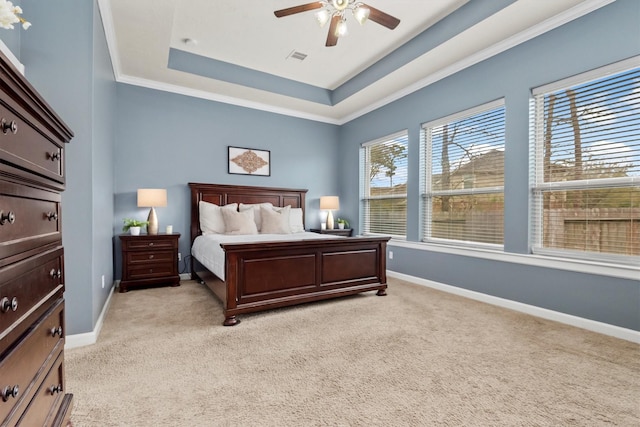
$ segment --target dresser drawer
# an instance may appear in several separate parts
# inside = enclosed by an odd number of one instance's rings
[[[58,145],[30,125],[34,120],[27,115],[23,116],[15,113],[10,100],[4,99],[0,103],[0,157],[4,162],[9,163],[18,167],[59,182],[64,182],[63,175],[63,149]]]
[[[23,426],[48,426],[52,424],[51,422],[56,415],[58,406],[64,395],[64,358],[62,352],[55,361],[53,366],[40,385],[26,411],[17,423]]]
[[[9,345],[25,332],[35,318],[30,322],[26,321],[32,311],[38,312],[38,306],[43,305],[55,295],[64,291],[63,279],[63,248],[58,248],[27,259],[4,268],[0,269],[0,336],[2,340],[0,344],[0,353],[4,352]],[[39,314],[43,314],[41,309]]]
[[[122,246],[122,251],[131,250],[166,249],[170,249],[177,248],[177,239],[159,239],[151,237],[137,237],[134,239],[123,239]]]
[[[6,182],[0,182],[0,259],[36,248],[46,244],[61,240],[61,214],[60,195],[55,193],[24,186],[16,185]]]
[[[0,399],[0,421],[9,418],[14,419],[15,415],[22,413],[31,400],[42,380],[49,369],[51,362],[64,347],[64,340],[61,334],[64,321],[64,302],[61,298],[34,327],[29,333],[0,363],[0,391],[3,395]]]
[[[145,264],[128,267],[128,280],[135,280],[144,279],[159,278],[168,276],[175,275],[175,268],[173,264],[168,264]]]
[[[150,265],[154,263],[166,263],[170,264],[175,261],[173,251],[164,251],[142,252],[135,252],[127,252],[127,263],[132,265],[135,264],[145,263]]]

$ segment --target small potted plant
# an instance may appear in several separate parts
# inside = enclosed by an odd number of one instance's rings
[[[349,224],[347,220],[340,218],[337,219],[338,228],[341,229],[347,229],[349,228]]]
[[[131,235],[139,235],[140,233],[141,227],[146,226],[148,225],[148,221],[141,221],[134,219],[126,218],[123,220],[124,224],[122,231],[125,232],[129,231]]]

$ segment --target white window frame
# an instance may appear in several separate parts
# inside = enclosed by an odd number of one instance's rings
[[[371,235],[388,236],[394,239],[406,240],[406,231],[408,227],[408,223],[404,223],[405,235],[393,234],[374,233],[370,231],[369,226],[370,222],[369,217],[369,206],[366,200],[383,199],[401,199],[408,200],[408,195],[406,191],[403,195],[377,196],[371,196],[371,189],[367,166],[371,162],[368,158],[369,148],[376,145],[383,144],[396,139],[401,138],[406,139],[407,159],[406,163],[408,168],[408,131],[407,129],[370,141],[361,144],[360,157],[360,178],[361,182],[360,189],[360,200],[361,208],[360,212],[361,234],[366,235]]]
[[[432,134],[431,129],[501,107],[506,108],[505,99],[501,98],[496,100],[428,122],[422,124],[420,143],[421,159],[421,182],[422,204],[421,208],[423,229],[422,230],[422,242],[457,247],[482,248],[492,250],[504,250],[504,244],[496,244],[473,241],[467,241],[432,237],[432,223],[433,213],[431,200],[435,197],[445,195],[471,195],[500,193],[504,196],[504,185],[498,186],[451,190],[430,190],[430,182],[433,171]],[[505,113],[505,127],[506,125],[506,111]]]
[[[598,187],[593,187],[593,180],[576,180],[553,182],[544,182],[544,138],[542,126],[538,125],[538,120],[544,120],[544,103],[536,102],[536,98],[540,96],[544,99],[544,95],[564,89],[568,89],[578,85],[640,67],[640,55],[632,58],[602,67],[532,89],[532,96],[530,100],[530,152],[531,169],[530,180],[531,202],[531,253],[550,257],[574,259],[615,264],[630,264],[634,265],[638,263],[638,257],[605,253],[590,252],[556,248],[548,248],[543,246],[543,205],[540,201],[545,191],[552,190],[575,190],[614,187],[621,187],[640,186],[640,177],[635,176],[597,179]]]

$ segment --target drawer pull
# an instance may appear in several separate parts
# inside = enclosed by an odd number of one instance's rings
[[[50,221],[57,221],[58,217],[58,214],[55,212],[49,212],[46,214],[46,218]]]
[[[51,334],[54,338],[57,335],[61,337],[63,336],[63,330],[62,326],[58,326],[51,329]]]
[[[50,273],[49,274],[51,278],[61,278],[62,276],[61,270],[59,269],[51,269]]]
[[[154,259],[154,255],[149,255],[149,259]]]
[[[15,221],[15,214],[11,211],[5,214],[4,211],[0,210],[0,225],[4,225],[7,221],[8,222],[12,225]]]
[[[18,301],[17,297],[13,297],[10,301],[8,297],[3,297],[0,301],[0,308],[3,313],[6,313],[10,311],[10,310],[15,312],[17,310],[18,306]]]
[[[10,130],[12,134],[16,134],[18,130],[18,126],[16,121],[14,120],[13,120],[9,122],[5,119],[3,117],[1,121],[2,130],[4,134],[8,134]]]
[[[154,244],[155,243],[151,242],[147,245],[149,246],[153,246]]]
[[[54,152],[50,153],[47,153],[47,157],[52,161],[55,161],[60,160],[61,157],[59,152]]]
[[[17,398],[19,394],[19,389],[18,385],[12,386],[14,387],[8,386],[4,387],[4,388],[2,392],[2,397],[5,402],[9,400],[9,398],[14,397],[12,398]]]
[[[52,385],[50,388],[51,394],[54,395],[63,391],[62,385],[60,384],[56,385]]]

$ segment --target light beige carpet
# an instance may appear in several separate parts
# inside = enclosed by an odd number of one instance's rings
[[[390,278],[388,296],[380,298],[373,293],[242,316],[239,326],[224,328],[220,303],[206,287],[187,280],[180,286],[138,290],[115,294],[97,345],[66,351],[67,391],[75,394],[72,420],[75,426],[618,426],[640,426],[640,346],[627,342],[399,281]]]

